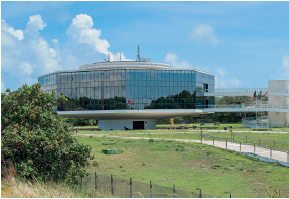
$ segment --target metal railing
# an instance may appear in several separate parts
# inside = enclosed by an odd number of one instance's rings
[[[224,104],[214,105],[197,105],[196,108],[199,109],[210,109],[215,108],[213,109],[225,108],[229,108],[244,109],[265,108],[270,108],[285,109],[289,109],[289,105],[285,105],[271,104],[264,103],[260,104],[249,103],[246,103],[242,104],[232,104],[228,105]]]
[[[265,159],[272,160],[273,158],[272,154],[272,150],[284,152],[288,153],[287,154],[287,162],[280,161],[276,161],[283,164],[282,165],[289,167],[289,150],[284,148],[276,147],[277,144],[284,144],[289,145],[289,141],[280,141],[267,139],[256,137],[251,136],[247,136],[239,134],[231,133],[231,139],[227,138],[223,138],[209,135],[206,135],[201,133],[200,135],[201,139],[201,143],[203,142],[203,138],[208,138],[212,140],[213,142],[213,146],[215,146],[214,142],[217,140],[224,141],[226,142],[226,147],[224,148],[228,149],[228,147],[227,143],[230,142],[235,143],[239,143],[240,145],[239,153],[240,151],[242,154],[242,144],[249,145],[253,145],[254,147],[254,156],[256,155],[255,150],[256,150],[256,146],[265,148],[270,150],[270,158],[265,158]],[[243,138],[242,140],[237,140],[236,141],[235,136],[239,136]],[[255,141],[250,141],[250,139],[252,139]],[[256,143],[255,140],[258,140]],[[264,157],[260,157],[262,158],[264,159]],[[273,161],[268,161],[271,162]]]
[[[258,92],[256,91],[260,92],[260,91],[264,92],[268,91],[268,88],[230,88],[232,89],[227,88],[225,89],[210,89],[204,90],[204,92],[211,93],[227,92],[252,92],[252,95],[255,91]]]
[[[268,88],[228,88],[224,89],[211,89],[197,90],[200,92],[202,91],[208,93],[212,93],[229,92],[227,93],[236,92],[252,92],[252,96],[255,91],[258,92],[262,91],[262,93],[267,91],[270,92],[276,92],[285,93],[289,93],[289,89],[284,89]]]
[[[284,128],[289,127],[289,123],[277,123],[269,122],[268,116],[258,116],[256,122],[256,117],[252,117],[244,118],[242,120],[242,126],[245,127],[252,127],[257,125],[259,128],[259,126],[271,128],[269,127],[275,127]]]

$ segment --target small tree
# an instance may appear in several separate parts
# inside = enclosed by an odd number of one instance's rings
[[[41,89],[41,84],[35,84],[31,86],[24,85],[17,90],[12,92],[8,89],[5,91],[9,94],[1,93],[1,145],[2,149],[1,151],[2,157],[1,162],[3,167],[8,162],[12,162],[15,166],[17,170],[17,176],[23,177],[29,179],[35,177],[44,181],[51,179],[55,181],[63,181],[77,183],[77,175],[84,176],[88,174],[86,168],[94,158],[91,154],[91,147],[87,145],[81,144],[69,133],[69,127],[54,110],[55,106],[66,101],[64,96],[57,97],[55,91],[50,94],[44,93]]]

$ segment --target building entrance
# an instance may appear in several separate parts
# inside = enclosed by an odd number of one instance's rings
[[[134,131],[136,129],[144,129],[144,121],[133,121],[133,127]]]

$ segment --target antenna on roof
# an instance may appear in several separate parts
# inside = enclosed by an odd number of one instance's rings
[[[140,57],[140,53],[139,46],[137,45],[138,49],[137,53],[138,51],[137,57],[137,61],[141,61]]]
[[[108,62],[110,62],[110,53],[108,53]]]

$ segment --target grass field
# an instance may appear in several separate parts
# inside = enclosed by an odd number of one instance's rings
[[[133,180],[148,183],[151,179],[154,184],[170,187],[175,184],[177,188],[182,188],[187,191],[195,193],[201,188],[204,195],[209,195],[213,197],[229,197],[230,192],[233,197],[270,197],[276,188],[280,193],[281,197],[289,197],[289,169],[276,164],[268,163],[263,162],[246,157],[238,153],[198,143],[185,143],[172,141],[158,140],[151,142],[147,140],[136,140],[105,137],[89,136],[85,136],[81,134],[75,135],[80,142],[88,144],[92,147],[92,152],[100,163],[99,168],[89,171],[92,173],[96,171],[100,174],[107,175],[113,174],[116,177],[126,179],[133,178]],[[107,155],[101,152],[102,149],[108,149],[113,148],[124,150],[122,154]],[[89,131],[89,133],[107,135],[116,133],[108,131],[93,132]],[[107,143],[112,142],[117,143],[114,145],[102,145],[102,143]],[[147,130],[139,133],[142,137],[143,132],[149,133]],[[151,133],[151,135],[146,134],[145,136],[157,136]],[[153,133],[162,132],[156,129]],[[137,135],[135,130],[132,135]],[[191,133],[192,136],[198,133]],[[269,193],[265,190],[269,189]],[[120,131],[119,133],[125,133]]]
[[[180,126],[191,127],[194,125],[198,127],[216,127],[220,130],[223,130],[224,126],[225,127],[229,128],[229,126],[232,126],[233,130],[251,131],[252,131],[252,128],[248,128],[242,127],[242,124],[238,124],[232,123],[224,124],[214,125],[214,123],[206,123],[205,126],[201,126],[201,123],[195,123],[193,124],[176,124],[172,125],[166,124],[160,125],[156,125],[157,128],[173,128],[173,129]],[[289,128],[270,128],[268,129],[272,129],[273,133],[274,131],[281,132],[289,132]],[[97,128],[99,127],[97,126],[75,126],[74,128],[84,129]]]
[[[133,130],[127,131],[123,130],[103,131],[79,131],[78,135],[83,134],[92,134],[107,135],[127,137],[139,137],[162,138],[181,139],[200,140],[200,135],[201,131],[197,130],[191,130],[185,129],[187,130],[173,129],[172,130],[166,129],[159,129],[155,130]],[[237,141],[246,142],[246,135],[247,137],[247,142],[259,144],[259,137],[260,139],[260,144],[263,145],[279,148],[280,149],[289,150],[289,133],[276,133],[270,131],[268,132],[243,132],[240,130],[233,130],[232,133],[234,133],[234,140]],[[225,132],[217,130],[213,132],[202,130],[203,134],[213,136],[224,139],[231,139],[231,134],[229,130]],[[207,140],[212,140],[212,138],[204,138]],[[275,140],[275,145],[274,143]]]

